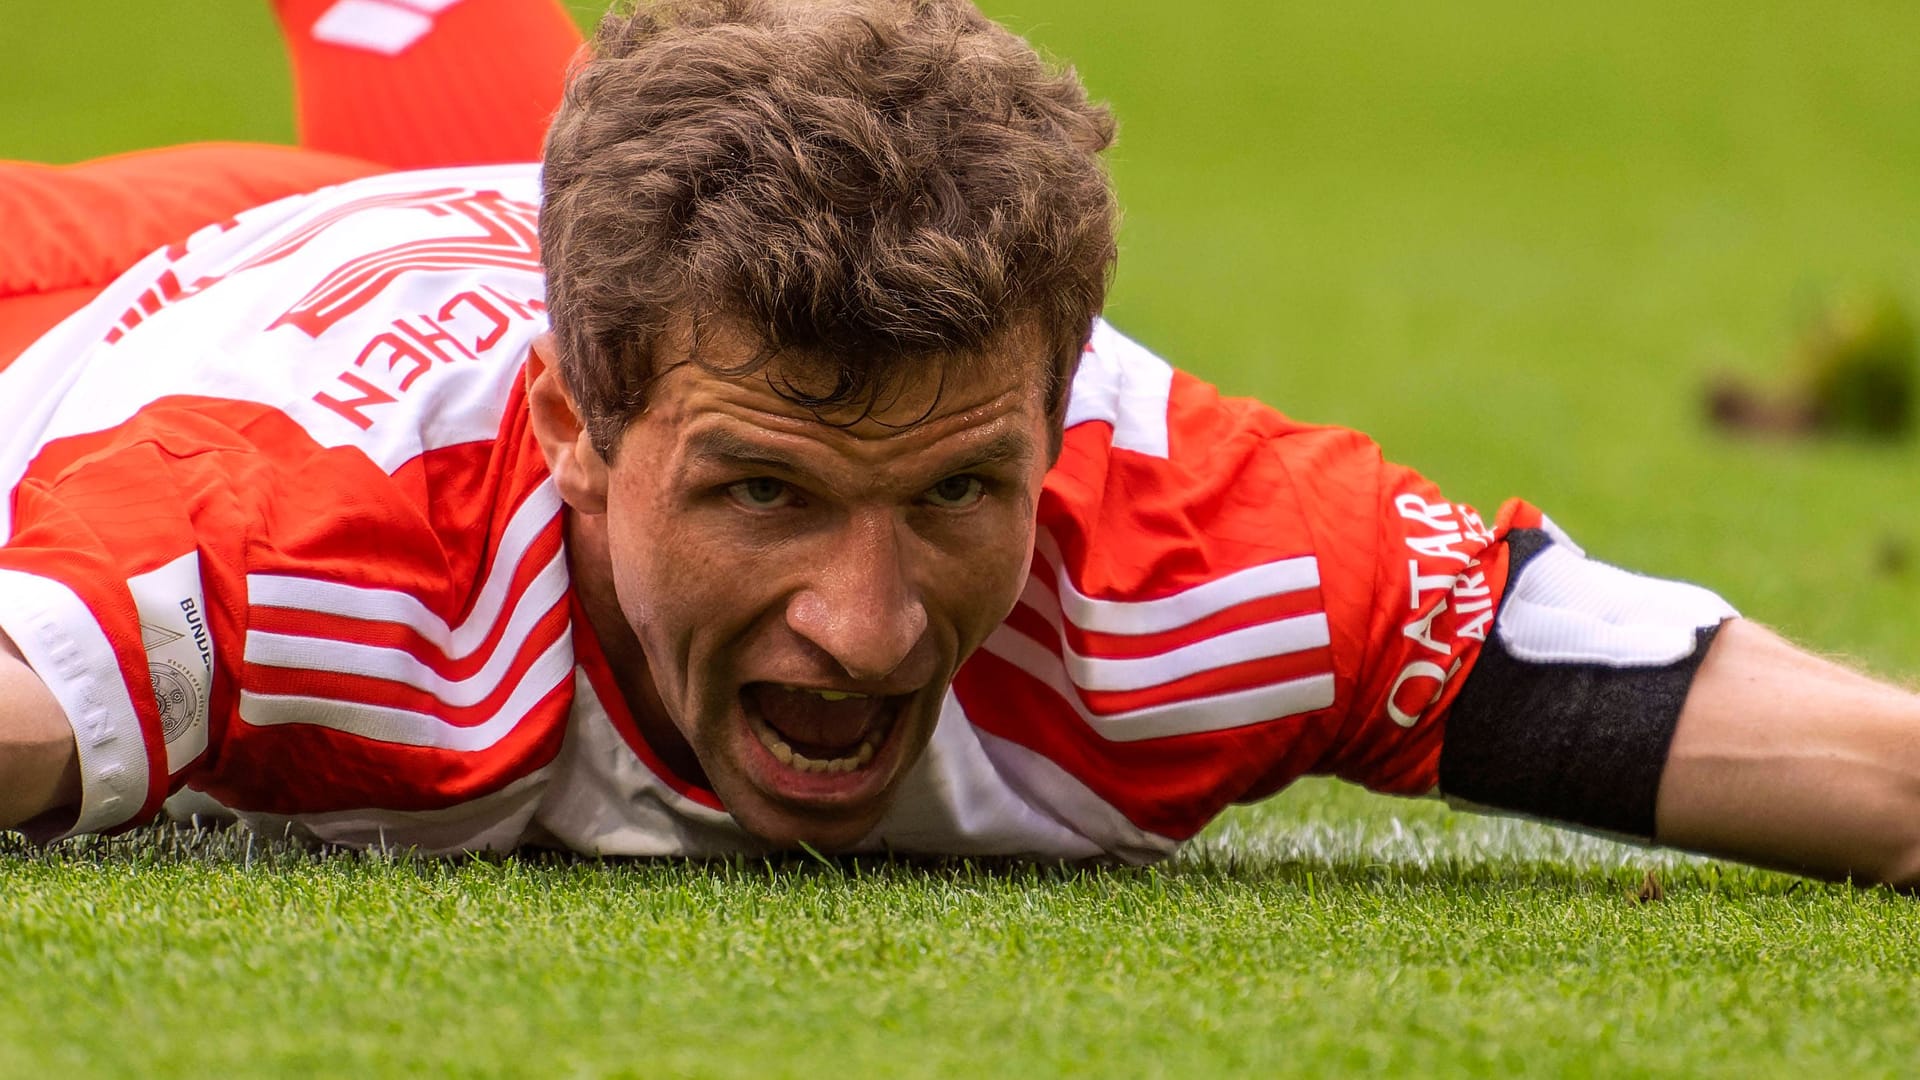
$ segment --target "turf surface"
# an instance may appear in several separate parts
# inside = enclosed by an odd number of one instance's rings
[[[1005,866],[455,862],[304,853],[242,835],[144,834],[45,853],[0,849],[0,1074],[475,1073],[706,1075],[1339,1073],[1650,1075],[1910,1074],[1920,1056],[1920,907],[1907,898],[1690,860],[1313,783],[1226,819],[1177,862],[1155,871]],[[1920,461],[1912,447],[1749,445],[1716,440],[1698,422],[1699,383],[1715,367],[1777,377],[1798,323],[1833,294],[1889,288],[1914,305],[1920,281],[1920,80],[1911,61],[1920,10],[1886,1],[1838,5],[1625,2],[1585,11],[1498,2],[1298,5],[1034,1],[991,8],[1078,66],[1124,122],[1114,167],[1129,215],[1112,317],[1176,362],[1303,417],[1355,425],[1482,508],[1523,493],[1604,558],[1704,582],[1791,635],[1898,676],[1918,671],[1920,576],[1902,554],[1920,540]],[[0,155],[63,160],[182,138],[290,138],[285,82],[265,11],[236,1],[158,6],[13,4],[1,18],[11,63],[0,66]],[[1664,899],[1635,899],[1647,869],[1659,871]]]

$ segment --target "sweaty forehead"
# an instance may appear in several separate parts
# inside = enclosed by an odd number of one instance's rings
[[[1032,477],[1049,462],[1049,443],[1041,397],[1017,385],[944,396],[933,410],[882,410],[837,424],[777,394],[764,380],[727,378],[702,372],[679,386],[675,415],[641,419],[659,439],[646,457],[682,486],[698,486],[748,475],[770,475],[800,482],[816,492],[835,492],[844,497],[894,499],[909,496],[956,473],[985,471],[1008,477]]]
[[[984,347],[964,353],[849,357],[792,350],[769,356],[760,338],[730,319],[709,317],[696,324],[685,320],[668,332],[668,355],[679,362],[663,365],[650,398],[682,396],[690,403],[757,409],[775,417],[818,422],[883,438],[890,432],[928,425],[990,407],[1004,398],[1023,398],[1030,392],[1044,401],[1051,383],[1049,355],[1039,330],[1026,319],[991,339]]]
[[[1033,317],[1016,317],[975,348],[953,351],[898,352],[880,336],[846,353],[790,344],[774,346],[743,320],[722,314],[677,319],[665,336],[666,356],[720,373],[764,374],[763,384],[799,404],[825,406],[829,421],[843,423],[865,411],[910,412],[889,422],[905,423],[934,409],[937,397],[1018,383],[1045,389],[1051,382],[1051,354],[1043,329]]]
[[[723,445],[710,433],[732,431],[736,438],[761,435],[773,440],[797,439],[850,448],[866,445],[896,453],[945,442],[963,442],[1011,431],[1022,431],[1044,420],[1044,391],[1039,378],[1012,366],[965,372],[931,372],[904,379],[871,402],[821,408],[807,403],[808,387],[783,381],[783,372],[773,367],[746,375],[725,375],[687,364],[663,377],[655,392],[653,409],[685,440],[700,436],[704,447]]]

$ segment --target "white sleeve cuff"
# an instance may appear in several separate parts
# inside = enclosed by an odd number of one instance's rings
[[[1735,609],[1709,590],[1690,584],[1642,576],[1583,557],[1576,547],[1551,542],[1520,569],[1518,579],[1510,588],[1496,625],[1503,644],[1518,659],[1541,663],[1582,663],[1626,667],[1665,666],[1693,654],[1697,631],[1737,616]]]
[[[64,710],[77,740],[83,797],[78,817],[63,837],[105,831],[124,824],[136,816],[148,800],[150,769],[145,740],[113,647],[91,611],[71,589],[56,580],[14,570],[0,569],[0,625]]]

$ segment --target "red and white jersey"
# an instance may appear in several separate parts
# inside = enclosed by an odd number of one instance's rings
[[[321,839],[449,851],[544,843],[607,854],[704,854],[757,850],[710,792],[669,772],[641,738],[569,589],[560,504],[528,429],[519,378],[531,340],[545,328],[535,235],[537,172],[528,166],[444,170],[376,177],[257,208],[150,257],[0,374],[0,624],[64,706],[78,738],[85,795],[73,832],[112,831],[208,799],[254,822],[288,822]],[[930,748],[866,847],[904,852],[1161,857],[1231,803],[1266,796],[1306,773],[1333,773],[1390,793],[1433,791],[1448,707],[1489,633],[1507,578],[1505,529],[1540,521],[1521,503],[1490,525],[1349,431],[1297,424],[1259,403],[1226,399],[1101,324],[1073,385],[1064,450],[1045,487],[1031,577],[1016,610],[959,672]]]

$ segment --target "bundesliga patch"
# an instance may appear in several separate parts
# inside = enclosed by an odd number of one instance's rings
[[[204,599],[197,552],[193,552],[128,581],[138,611],[151,684],[160,716],[169,773],[177,773],[206,749],[213,662],[211,636],[206,624]]]

